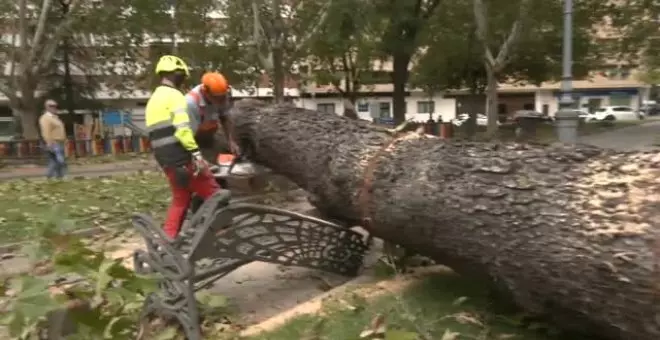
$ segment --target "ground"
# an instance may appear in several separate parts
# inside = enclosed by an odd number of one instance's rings
[[[660,120],[653,120],[642,124],[625,127],[618,129],[597,134],[593,134],[581,137],[580,142],[599,146],[605,148],[609,148],[622,151],[637,150],[650,150],[655,148],[653,144],[657,143],[660,132]]]
[[[322,309],[317,313],[296,318],[277,330],[250,337],[251,340],[326,339],[376,339],[368,333],[385,331],[385,339],[400,340],[448,340],[471,339],[568,340],[587,340],[579,335],[562,334],[542,324],[528,321],[509,304],[490,295],[489,288],[475,281],[462,278],[451,273],[444,272],[430,275],[402,289],[397,289],[396,281],[380,283],[380,287],[367,285],[326,301]],[[383,289],[389,292],[377,294],[376,298],[371,298],[362,292],[377,289]]]
[[[366,301],[349,294],[344,300],[349,304],[341,303],[327,306],[321,314],[303,317],[274,332],[254,337],[255,340],[303,339],[357,339],[373,320],[380,321],[381,315],[388,330],[400,332],[389,334],[391,340],[426,339],[456,340],[461,339],[516,339],[559,340],[558,336],[536,323],[522,325],[520,315],[490,297],[486,288],[475,282],[451,275],[437,275],[404,292],[387,294],[373,301]],[[145,172],[124,177],[81,179],[58,182],[15,180],[0,182],[0,206],[9,207],[0,220],[0,243],[28,238],[37,227],[46,223],[54,216],[67,216],[77,221],[79,227],[126,222],[129,214],[135,211],[150,212],[155,216],[161,215],[170,196],[159,172]],[[210,291],[228,296],[235,313],[231,320],[237,324],[248,325],[259,322],[337,285],[344,283],[348,278],[306,269],[290,268],[258,262],[254,262],[234,272],[216,284]],[[641,125],[625,127],[600,134],[581,137],[581,142],[620,149],[649,148],[660,131],[660,122],[650,121]],[[133,235],[114,240],[123,246],[124,256],[130,255],[133,249],[142,245],[141,240]],[[304,201],[290,202],[285,208],[303,212],[310,208]],[[0,262],[0,270],[5,271],[18,265],[12,260]],[[90,174],[91,165],[80,165],[80,174]],[[26,172],[13,172],[14,177]],[[430,333],[430,337],[419,337],[425,333]]]
[[[169,189],[161,172],[143,171],[130,175],[113,178],[84,178],[61,181],[35,180],[13,180],[0,182],[0,204],[4,211],[0,220],[0,244],[28,239],[40,228],[56,220],[69,220],[76,225],[68,226],[77,229],[97,226],[116,227],[125,226],[133,212],[146,212],[157,216],[162,214],[169,201]]]

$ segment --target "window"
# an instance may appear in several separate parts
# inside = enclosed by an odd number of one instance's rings
[[[369,103],[365,101],[359,101],[357,105],[357,111],[360,112],[369,112]]]
[[[380,102],[379,105],[379,118],[391,118],[391,106],[389,102]]]
[[[549,105],[547,104],[543,104],[542,107],[542,111],[543,115],[549,115]]]
[[[336,113],[335,108],[335,104],[333,103],[318,103],[317,106],[317,111],[329,114],[334,114]]]
[[[613,106],[630,106],[630,105],[632,101],[632,96],[623,94],[621,95],[611,95],[609,99],[610,99],[610,105]]]
[[[7,119],[5,120],[0,120],[0,137],[13,137],[16,133],[16,125],[13,119]]]
[[[613,111],[618,112],[628,112],[633,111],[632,108],[623,106],[619,107],[616,107],[612,108]]]
[[[527,103],[523,105],[523,109],[525,110],[529,110],[531,111],[535,110],[535,104],[529,103]]]
[[[433,101],[418,101],[417,104],[417,112],[418,114],[427,113],[434,113],[435,102]]]

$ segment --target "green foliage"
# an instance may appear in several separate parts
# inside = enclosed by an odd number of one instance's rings
[[[329,19],[325,21],[316,34],[309,41],[310,62],[314,79],[318,84],[332,84],[336,90],[353,102],[357,99],[363,80],[372,70],[374,65],[373,60],[376,55],[379,44],[374,29],[378,27],[379,18],[375,16],[372,6],[362,1],[350,0],[334,0],[329,7],[327,15]]]
[[[650,72],[658,67],[659,61],[658,52],[660,49],[660,44],[657,40],[659,31],[657,21],[660,11],[660,5],[657,1],[641,0],[623,0],[621,1],[613,1],[608,3],[609,21],[611,25],[612,32],[616,34],[613,38],[609,39],[607,46],[611,56],[624,61],[637,65],[646,66]]]
[[[328,3],[321,1],[298,1],[290,3],[276,0],[241,0],[223,2],[220,8],[227,16],[222,31],[230,42],[231,47],[254,74],[267,73],[274,82],[275,73],[288,74],[298,74],[297,66],[307,56],[309,40],[316,36],[319,29],[327,20]]]
[[[68,320],[77,326],[76,339],[133,339],[137,330],[139,312],[146,296],[156,289],[155,281],[151,278],[140,276],[123,266],[120,259],[109,259],[104,253],[87,246],[80,240],[67,234],[52,231],[61,227],[58,218],[52,218],[50,225],[44,225],[39,234],[30,246],[33,261],[40,264],[40,269],[45,266],[52,267],[56,275],[60,275],[69,279],[69,284],[55,283],[42,276],[36,276],[34,272],[6,279],[0,306],[4,315],[0,323],[7,327],[12,339],[29,339],[39,333],[60,328],[64,320]],[[67,317],[58,318],[58,313]]]
[[[447,89],[471,89],[475,92],[481,92],[485,88],[487,79],[483,59],[483,50],[476,36],[472,1],[445,1],[442,8],[430,21],[425,40],[428,48],[415,64],[411,81],[414,85],[436,91]],[[563,19],[563,1],[555,0],[551,1],[531,0],[531,9],[521,22],[523,27],[517,43],[511,51],[510,60],[498,75],[499,82],[529,83],[538,84],[544,81],[559,80],[561,76]],[[574,9],[573,72],[576,78],[585,77],[589,72],[600,65],[604,52],[599,40],[594,39],[593,25],[602,21],[608,10],[602,1],[592,0],[576,1]],[[518,19],[518,1],[491,0],[485,2],[488,7],[498,9],[487,11],[489,48],[496,54],[511,31],[512,23]]]

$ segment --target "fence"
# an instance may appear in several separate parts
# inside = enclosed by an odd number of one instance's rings
[[[65,141],[65,154],[68,156],[77,156],[82,157],[104,155],[117,155],[127,153],[149,152],[151,149],[148,138],[141,136],[122,136],[110,138],[100,139],[72,140]],[[20,141],[0,142],[0,157],[24,158],[43,157],[43,145],[41,141],[35,140],[18,140]]]

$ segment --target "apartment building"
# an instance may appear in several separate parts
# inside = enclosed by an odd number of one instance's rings
[[[635,69],[624,65],[615,65],[594,72],[587,78],[573,80],[573,96],[577,106],[582,109],[592,111],[600,107],[612,105],[621,106],[628,106],[638,109],[641,105],[642,101],[649,98],[651,86],[636,79]],[[463,113],[481,113],[485,111],[485,95],[472,95],[468,90],[447,91],[430,95],[421,89],[408,89],[406,93],[406,118],[424,122],[431,117],[448,121]],[[560,82],[544,82],[540,86],[500,84],[498,90],[499,97],[498,112],[501,116],[511,115],[518,110],[535,110],[552,116],[558,111],[560,95]],[[386,121],[392,118],[392,99],[393,85],[384,83],[364,85],[360,91],[360,98],[356,106],[359,116],[364,119],[378,118]],[[300,106],[325,112],[341,114],[347,105],[333,85],[317,85],[305,89],[298,101]],[[382,70],[377,72],[388,73]]]

